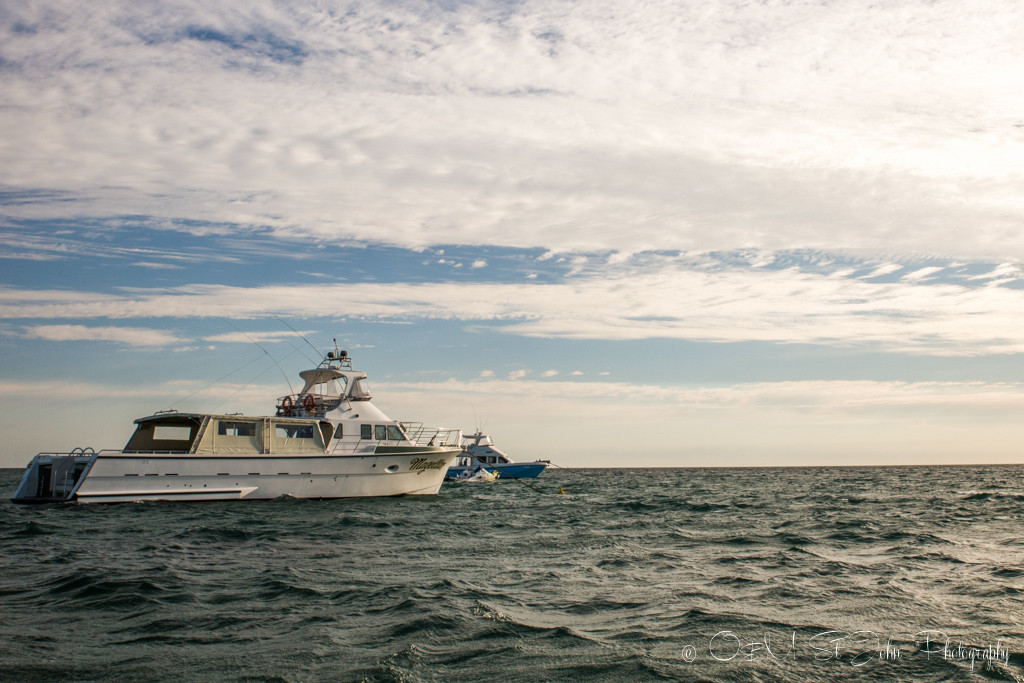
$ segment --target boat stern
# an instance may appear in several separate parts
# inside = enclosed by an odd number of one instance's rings
[[[69,453],[39,453],[31,460],[12,499],[13,502],[23,504],[65,502],[73,499],[78,488],[87,475],[97,456],[91,449],[76,449]]]

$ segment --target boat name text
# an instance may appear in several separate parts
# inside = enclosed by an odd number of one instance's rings
[[[410,462],[409,471],[415,471],[419,474],[427,470],[440,470],[444,467],[446,462],[444,458],[442,458],[431,460],[424,458],[415,458]]]

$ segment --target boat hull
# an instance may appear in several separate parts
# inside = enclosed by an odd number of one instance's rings
[[[417,449],[407,452],[358,455],[285,455],[253,454],[217,455],[134,453],[103,451],[88,458],[53,454],[36,456],[29,465],[13,500],[17,503],[45,503],[71,501],[82,503],[101,503],[143,501],[255,500],[288,497],[317,499],[437,494],[446,471],[460,451],[455,448]],[[69,472],[75,472],[74,465],[79,465],[77,474],[69,484]]]

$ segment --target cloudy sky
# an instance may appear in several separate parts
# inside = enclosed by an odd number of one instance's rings
[[[296,331],[320,348],[337,341],[368,374],[378,405],[395,418],[485,430],[516,459],[546,458],[565,466],[665,466],[1024,462],[1024,47],[1024,9],[1010,0],[841,0],[436,1],[174,2],[38,0],[0,7],[0,400],[0,466],[21,467],[36,451],[124,445],[134,418],[163,408],[267,414],[314,353]]]

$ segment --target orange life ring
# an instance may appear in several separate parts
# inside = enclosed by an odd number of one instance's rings
[[[303,400],[303,406],[307,413],[313,412],[315,405],[315,400],[313,396],[307,394]]]
[[[291,414],[294,404],[294,402],[291,396],[287,396],[282,399],[281,404],[279,408],[279,415],[287,415]]]

